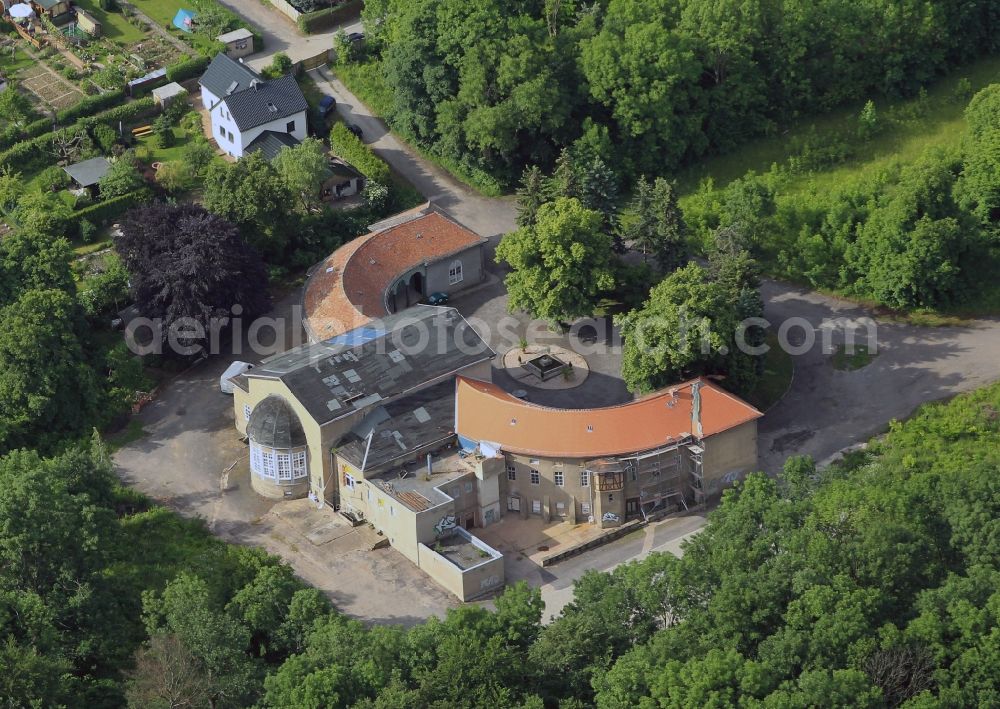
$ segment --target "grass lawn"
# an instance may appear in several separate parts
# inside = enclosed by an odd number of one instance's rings
[[[791,383],[794,370],[794,358],[780,347],[777,336],[774,332],[768,332],[766,343],[770,348],[765,357],[763,374],[754,390],[745,399],[761,411],[765,411],[778,402],[787,391]]]
[[[173,28],[172,22],[179,9],[188,9],[198,13],[202,7],[209,4],[198,0],[132,0],[133,4],[141,11],[155,21],[161,26]],[[214,43],[214,39],[197,32],[183,33],[175,29],[168,29],[172,33],[179,37],[184,33],[200,49],[209,49]],[[215,5],[212,1],[210,4]]]
[[[35,61],[19,48],[15,47],[13,52],[8,49],[0,51],[0,70],[6,76],[11,76],[17,72],[34,65]]]
[[[832,355],[831,362],[834,368],[841,371],[854,371],[863,368],[872,362],[878,353],[871,353],[866,345],[856,345],[853,348],[853,353],[848,353],[844,345],[839,345],[835,353]]]
[[[103,36],[121,44],[128,45],[141,41],[146,37],[147,32],[130,24],[121,12],[109,12],[102,10],[97,0],[76,0],[76,4],[93,16],[101,23]]]
[[[890,122],[889,128],[866,142],[856,139],[854,145],[856,157],[834,168],[806,175],[797,175],[783,191],[787,194],[808,191],[822,191],[885,165],[892,160],[911,162],[929,147],[950,147],[959,145],[965,125],[963,113],[969,99],[955,97],[956,86],[963,77],[968,79],[974,93],[997,80],[1000,70],[1000,57],[990,57],[957,69],[949,76],[927,87],[927,97],[923,103],[917,99],[895,100],[873,97],[879,117]],[[842,137],[857,130],[857,118],[864,101],[836,110],[819,117],[803,119],[774,136],[753,141],[728,154],[703,160],[678,176],[681,194],[693,191],[703,179],[711,177],[718,188],[750,171],[765,172],[774,164],[786,164],[794,145],[814,132],[821,139],[825,136]]]
[[[137,152],[142,160],[147,163],[158,162],[166,162],[178,160],[182,158],[184,148],[188,140],[186,132],[176,126],[172,130],[175,138],[174,145],[166,148],[160,148],[158,138],[154,135],[136,139]]]

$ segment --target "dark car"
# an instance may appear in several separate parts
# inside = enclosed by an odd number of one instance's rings
[[[441,306],[447,304],[449,300],[449,295],[444,292],[433,292],[426,300],[426,304],[434,306]]]
[[[349,131],[356,137],[360,140],[363,139],[363,132],[361,128],[357,125],[349,122],[346,126]]]
[[[319,102],[319,109],[323,117],[327,117],[336,107],[336,101],[334,97],[328,95],[324,95]]]
[[[358,32],[352,32],[347,34],[347,38],[349,41],[357,43],[363,41],[365,37],[364,33]]]

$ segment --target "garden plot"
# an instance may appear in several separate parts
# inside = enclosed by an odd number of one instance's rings
[[[52,73],[47,67],[41,64],[37,64],[18,73],[22,86],[37,96],[42,102],[51,106],[58,110],[72,106],[84,98],[84,93]]]
[[[127,49],[128,54],[142,57],[146,64],[148,69],[152,70],[166,66],[186,57],[176,46],[159,37],[148,37],[142,41],[132,44]]]

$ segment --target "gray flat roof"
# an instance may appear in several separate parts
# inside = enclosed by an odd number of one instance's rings
[[[64,171],[76,182],[82,187],[88,187],[97,184],[104,175],[110,170],[111,164],[104,156],[93,158],[64,167]]]
[[[184,94],[188,91],[178,83],[172,82],[163,86],[153,89],[152,93],[154,97],[162,99]]]
[[[441,378],[480,362],[489,361],[496,354],[454,308],[418,306],[399,313],[371,321],[364,326],[323,342],[297,348],[268,359],[244,375],[248,379],[280,380],[318,423],[322,424],[353,414],[416,391]]]

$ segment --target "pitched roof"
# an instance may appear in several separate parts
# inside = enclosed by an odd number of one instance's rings
[[[409,215],[406,220],[357,238],[336,251],[314,271],[306,288],[304,299],[305,323],[308,331],[315,337],[326,338],[372,318],[386,316],[385,293],[389,287],[409,270],[426,262],[434,262],[481,244],[487,240],[425,205],[422,211]]]
[[[234,121],[242,132],[247,130],[306,111],[308,104],[294,77],[287,75],[272,80],[252,82],[250,87],[230,94],[223,99]]]
[[[260,379],[281,381],[317,423],[323,424],[390,401],[474,364],[491,360],[495,354],[458,312],[451,308],[420,306],[371,323],[368,327],[317,344],[299,347],[267,360],[243,375],[249,381]]]
[[[294,147],[299,144],[298,140],[294,138],[291,134],[265,130],[246,147],[245,152],[261,152],[263,156],[269,160],[273,160],[283,148]]]
[[[248,66],[231,58],[224,54],[218,54],[211,62],[199,80],[199,84],[205,89],[218,98],[222,98],[228,93],[247,89],[253,80],[260,80],[260,76]]]
[[[457,382],[456,430],[459,435],[472,440],[493,443],[510,452],[550,457],[589,458],[636,453],[655,449],[692,434],[693,383],[701,381],[701,413],[702,437],[710,436],[763,416],[757,409],[705,379],[689,381],[622,405],[602,408],[573,410],[544,407],[515,398],[495,385],[460,377]]]
[[[99,156],[64,167],[64,171],[75,181],[82,187],[88,187],[97,184],[107,173],[111,169],[111,164],[104,156]]]
[[[253,37],[253,33],[248,28],[240,28],[223,34],[216,37],[217,41],[228,44],[230,42],[246,39]]]

